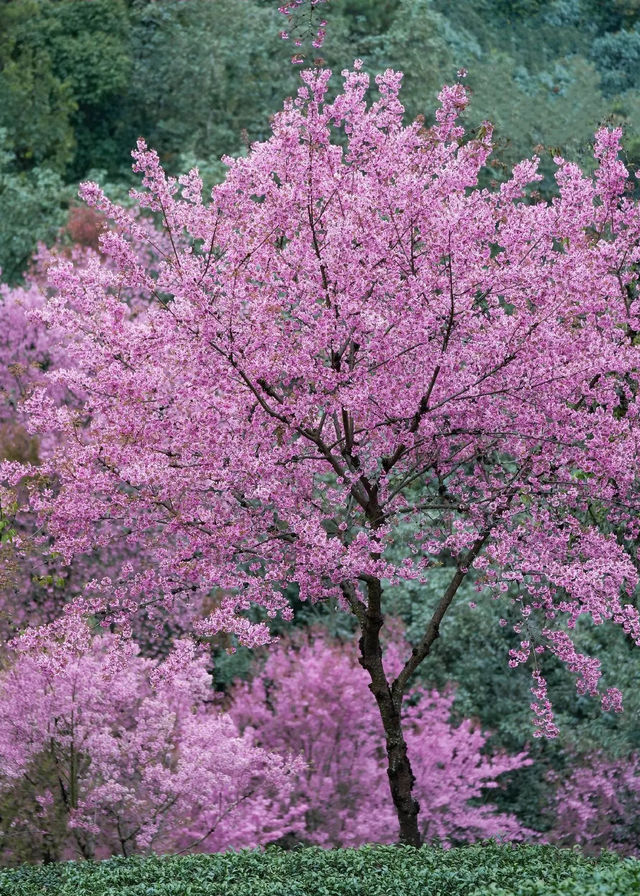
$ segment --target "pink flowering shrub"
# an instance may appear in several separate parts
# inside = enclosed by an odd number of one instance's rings
[[[23,287],[10,287],[0,283],[0,458],[37,465],[43,452],[49,450],[57,439],[52,432],[39,437],[27,431],[23,402],[37,385],[43,385],[45,372],[57,366],[63,354],[43,325],[32,316],[46,301],[42,261],[49,253],[43,252],[28,276]],[[43,552],[36,547],[33,537],[37,529],[32,515],[22,514],[14,523],[14,532],[21,534],[21,552],[13,551],[8,539],[0,547],[0,636],[6,638],[24,625],[51,621],[61,604],[53,596],[54,582],[59,580],[59,569],[44,559]],[[0,518],[4,523],[7,510],[14,503],[15,495],[2,492],[0,496]],[[61,398],[60,390],[52,386],[52,397]]]
[[[367,674],[359,665],[351,647],[333,644],[317,631],[312,640],[285,641],[273,649],[261,671],[252,681],[235,686],[230,713],[242,731],[250,731],[262,747],[280,754],[298,753],[306,763],[295,790],[297,800],[307,806],[302,837],[308,842],[327,847],[355,847],[367,842],[393,843],[397,838],[397,819],[389,796],[381,723],[367,685]],[[513,815],[501,813],[491,803],[469,804],[485,795],[486,790],[498,787],[500,776],[530,763],[525,754],[488,756],[482,753],[488,736],[468,718],[455,727],[450,721],[453,696],[415,689],[405,709],[406,736],[416,778],[415,793],[420,805],[420,833],[425,842],[438,841],[446,845],[489,837],[519,840],[530,834]]]
[[[40,284],[34,279],[29,279],[24,287],[10,287],[0,283],[0,423],[2,435],[0,450],[3,456],[12,459],[37,460],[37,444],[28,444],[27,434],[22,429],[25,446],[21,451],[18,445],[12,446],[8,436],[11,431],[16,432],[24,423],[24,414],[20,402],[29,395],[35,385],[43,382],[43,373],[53,365],[59,354],[45,327],[31,317],[31,312],[43,305],[46,299]]]
[[[251,732],[239,733],[232,718],[215,707],[204,658],[195,656],[192,645],[181,641],[174,655],[159,665],[138,655],[135,644],[105,636],[91,640],[85,625],[69,617],[41,633],[39,642],[20,643],[0,678],[0,853],[4,860],[86,858],[138,852],[213,851],[266,844],[299,827],[303,805],[293,806],[289,795],[302,763],[284,754],[274,754],[254,744]]]
[[[640,756],[634,754],[625,760],[614,760],[597,753],[584,757],[581,762],[574,765],[564,777],[554,774],[548,776],[556,785],[552,809],[555,819],[549,838],[563,846],[578,844],[589,854],[597,854],[604,849],[610,849],[628,855],[640,855]]]

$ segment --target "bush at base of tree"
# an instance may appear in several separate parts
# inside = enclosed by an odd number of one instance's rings
[[[561,845],[577,844],[590,854],[597,854],[603,849],[611,849],[622,854],[637,856],[640,852],[640,758],[636,753],[625,760],[612,760],[600,753],[585,757],[582,764],[576,764],[562,780],[558,774],[550,776],[556,784],[555,801],[555,824],[550,838]]]

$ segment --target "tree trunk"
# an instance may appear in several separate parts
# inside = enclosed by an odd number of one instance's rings
[[[399,843],[420,848],[422,842],[418,826],[419,805],[412,793],[415,780],[407,753],[406,743],[402,732],[400,712],[393,707],[389,711],[378,703],[384,727],[388,762],[387,772],[389,779],[391,793],[399,824]]]
[[[358,614],[362,633],[359,643],[360,651],[360,664],[369,673],[371,680],[369,687],[376,700],[384,729],[388,764],[387,770],[391,793],[399,824],[399,843],[420,848],[421,840],[418,825],[419,805],[412,793],[415,780],[407,752],[407,748],[402,729],[401,716],[402,695],[393,696],[383,668],[380,635],[383,619],[380,609],[381,587],[378,579],[367,579],[369,595],[368,608],[363,612]]]

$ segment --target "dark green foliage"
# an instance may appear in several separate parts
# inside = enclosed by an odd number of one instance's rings
[[[124,101],[132,69],[129,22],[125,3],[121,0],[64,0],[47,4],[40,17],[40,38],[48,48],[56,76],[70,87],[77,109],[72,118],[76,141],[76,153],[68,176],[74,180],[83,176],[89,167],[103,167],[113,172],[117,162],[124,168],[128,163],[129,147],[124,148],[125,143],[132,145],[136,137],[127,127]]]
[[[91,168],[126,171],[129,165],[129,150],[136,136],[121,123],[121,100],[128,85],[131,66],[127,9],[123,0],[14,0],[0,3],[0,128],[3,132],[0,163],[0,265],[4,281],[15,282],[27,266],[38,241],[52,243],[66,216],[66,206],[76,193],[78,180]]]
[[[70,87],[57,76],[47,42],[39,39],[38,30],[41,6],[36,0],[20,0],[16,3],[0,3],[0,127],[7,128],[12,155],[18,169],[28,170],[43,163],[61,173],[72,157],[75,141],[71,120],[76,104]]]
[[[221,154],[239,152],[244,140],[264,139],[269,134],[269,115],[280,107],[284,98],[297,89],[297,73],[289,63],[291,48],[278,37],[278,30],[284,26],[276,8],[261,8],[251,2],[196,0],[162,0],[137,9],[131,35],[135,62],[129,99],[130,113],[138,109],[137,123],[140,133],[174,165],[178,153],[191,153],[198,158],[219,158]]]
[[[22,172],[16,164],[14,154],[6,148],[7,139],[6,130],[0,127],[0,266],[3,282],[15,283],[26,269],[38,241],[51,243],[66,219],[66,207],[73,194],[73,189],[65,186],[59,174],[47,167],[35,167]]]
[[[103,170],[111,182],[129,182],[130,151],[139,135],[158,150],[168,170],[176,175],[195,162],[204,170],[208,187],[223,176],[220,155],[242,152],[246,144],[269,136],[269,118],[298,87],[298,69],[288,61],[295,48],[277,37],[286,23],[273,0],[25,0],[0,1],[0,127],[7,129],[8,174],[30,174],[19,186],[28,193],[36,183],[50,184],[51,172],[73,187],[93,170]],[[511,165],[537,150],[543,158],[544,193],[554,193],[552,156],[559,152],[588,166],[592,133],[603,121],[624,126],[630,163],[640,162],[640,80],[638,76],[640,0],[455,0],[334,0],[325,8],[329,26],[321,55],[337,74],[360,56],[372,74],[388,66],[405,71],[403,98],[409,118],[422,113],[430,123],[438,91],[463,66],[470,72],[466,83],[474,95],[466,123],[472,131],[487,117],[495,124],[497,150],[483,183],[505,180]],[[27,241],[21,223],[17,236],[6,222],[2,263],[6,270],[17,271],[35,246],[36,233]],[[59,224],[60,210],[46,184],[35,215],[38,237],[50,239]]]
[[[583,0],[586,18],[595,23],[599,32],[606,31],[615,31],[621,28],[632,26],[638,19],[640,15],[640,0],[590,0]]]
[[[126,89],[132,65],[129,43],[129,24],[125,4],[120,0],[91,0],[90,4],[82,0],[65,0],[50,5],[42,19],[41,38],[49,49],[57,75],[71,86],[75,100],[81,108],[101,106]]]
[[[399,7],[400,0],[387,0],[383,2],[379,0],[344,0],[341,4],[335,4],[336,10],[340,7],[340,12],[350,24],[350,30],[353,35],[358,34],[364,36],[380,35],[387,31]]]
[[[613,95],[631,89],[637,89],[640,84],[640,31],[637,27],[632,30],[623,30],[613,33],[606,33],[594,41],[592,48],[592,56],[601,74],[601,84],[605,95]]]
[[[22,167],[44,164],[61,172],[71,163],[77,169],[74,153],[76,146],[87,142],[86,130],[112,112],[127,86],[131,68],[128,15],[123,0],[32,0],[0,4],[0,123],[9,128],[16,157]]]
[[[0,896],[390,896],[571,896],[629,896],[640,892],[640,862],[607,855],[598,860],[588,860],[576,852],[558,850],[551,847],[512,847],[488,844],[445,851],[426,847],[416,851],[408,847],[367,847],[357,850],[302,849],[289,852],[269,848],[266,853],[248,852],[204,856],[113,859],[100,863],[67,863],[0,871]]]
[[[551,5],[550,0],[490,0],[489,6],[492,7],[495,14],[507,17],[516,17],[521,18],[534,16],[542,10]]]

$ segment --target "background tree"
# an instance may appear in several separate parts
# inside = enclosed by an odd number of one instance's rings
[[[24,637],[0,679],[1,830],[0,846],[4,861],[102,857],[143,851],[170,852],[191,850],[212,851],[261,845],[300,828],[303,805],[294,806],[288,795],[302,764],[293,756],[270,753],[253,744],[250,732],[240,735],[229,717],[212,704],[205,656],[196,657],[190,645],[178,644],[183,660],[177,668],[176,655],[160,664],[141,658],[133,641],[125,644],[107,636],[92,641],[87,627],[62,619],[32,639]]]
[[[597,855],[604,849],[611,849],[626,855],[637,854],[639,837],[638,814],[640,778],[637,754],[628,755],[621,761],[612,761],[599,754],[592,754],[586,757],[586,765],[581,765],[578,761],[565,777],[553,776],[557,785],[552,812],[554,816],[553,841],[562,844],[579,844],[587,854]]]
[[[88,176],[113,185],[112,194],[124,195],[131,184],[128,153],[141,133],[156,148],[170,173],[179,173],[197,162],[208,187],[222,178],[221,154],[243,152],[246,144],[268,135],[268,118],[296,88],[294,72],[286,65],[273,68],[272,60],[291,58],[293,47],[278,40],[277,33],[285,25],[272,0],[209,3],[205,0],[136,0],[111,2],[76,0],[11,0],[0,8],[0,125],[8,130],[9,175],[19,182],[4,192],[0,262],[10,283],[20,278],[39,239],[51,246],[80,179]],[[605,117],[625,126],[624,146],[632,165],[639,166],[640,105],[633,75],[633,43],[638,21],[637,5],[630,2],[604,4],[590,0],[508,3],[499,0],[462,0],[454,4],[440,0],[399,0],[383,4],[362,0],[340,0],[321,12],[331,18],[327,39],[319,51],[335,71],[351,65],[357,55],[373,70],[390,66],[407,72],[404,103],[410,115],[423,114],[429,119],[438,89],[462,66],[469,70],[469,86],[476,95],[468,127],[480,127],[484,117],[490,117],[496,129],[495,165],[483,178],[506,179],[509,168],[539,145],[548,149],[542,154],[543,192],[554,193],[552,157],[559,153],[588,167],[590,137]],[[51,179],[60,178],[62,190],[51,188]],[[36,224],[31,235],[26,223],[31,215]]]
[[[359,665],[352,644],[331,643],[320,629],[305,639],[282,643],[271,650],[263,666],[250,682],[238,684],[233,690],[230,713],[241,730],[250,729],[258,744],[283,756],[290,752],[303,758],[306,764],[298,779],[294,799],[306,807],[305,827],[300,835],[308,842],[325,847],[356,847],[369,842],[393,843],[397,836],[397,820],[388,796],[380,716],[367,692],[367,675]],[[467,718],[456,728],[449,722],[453,695],[445,696],[435,691],[413,690],[404,709],[408,744],[416,777],[416,795],[424,808],[419,818],[422,840],[447,845],[492,837],[520,840],[531,835],[512,814],[500,814],[489,800],[508,773],[531,764],[524,754],[483,756],[487,736]],[[401,668],[400,653],[407,645],[391,643],[385,652],[385,662],[397,672]]]

